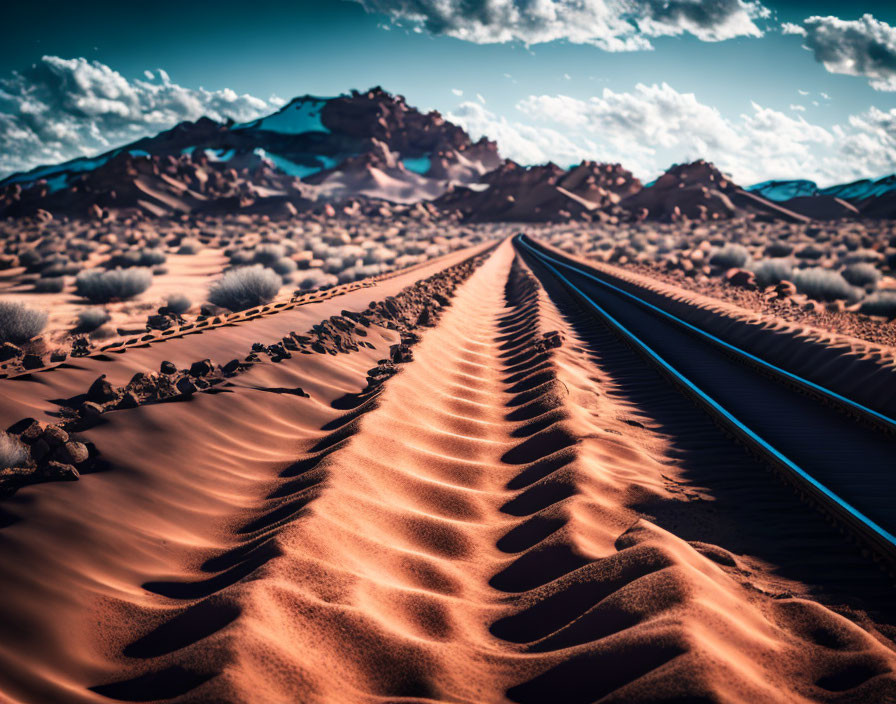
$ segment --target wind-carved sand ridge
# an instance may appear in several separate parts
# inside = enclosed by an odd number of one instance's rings
[[[259,364],[244,374],[234,394],[198,395],[188,404],[143,406],[94,430],[95,441],[117,470],[85,478],[76,521],[59,484],[28,488],[38,514],[70,529],[56,538],[29,519],[0,531],[0,551],[10,595],[3,644],[18,630],[18,648],[0,648],[0,690],[18,700],[292,702],[882,701],[896,693],[893,646],[861,611],[851,621],[811,599],[811,584],[795,597],[768,588],[819,576],[808,569],[775,575],[771,559],[793,559],[799,548],[761,552],[776,536],[747,531],[734,554],[711,538],[737,536],[744,514],[718,520],[701,508],[698,520],[689,519],[690,504],[753,502],[788,510],[793,498],[764,478],[747,480],[761,470],[709,423],[694,422],[694,438],[670,420],[681,412],[681,399],[651,378],[558,291],[543,288],[507,241],[455,289],[453,297],[391,378],[364,386],[363,375],[401,341],[400,333],[381,329],[367,338],[376,344],[345,355],[300,357],[301,363]],[[798,543],[825,551],[834,539],[810,521]],[[42,575],[58,574],[63,584],[36,579],[26,563],[40,546],[48,552]],[[298,386],[311,394],[309,399],[254,390]],[[720,460],[724,479],[701,463]],[[849,552],[835,541],[826,559]]]

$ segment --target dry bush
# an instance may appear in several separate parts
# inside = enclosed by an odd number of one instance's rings
[[[282,283],[280,276],[259,264],[238,268],[227,272],[216,282],[210,287],[208,299],[214,305],[234,311],[240,311],[270,302],[276,295]]]
[[[45,327],[47,320],[46,312],[33,309],[21,303],[0,301],[0,342],[10,342],[14,344],[24,343],[38,335]]]

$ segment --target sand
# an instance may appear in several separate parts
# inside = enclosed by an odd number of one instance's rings
[[[403,330],[369,326],[359,351],[262,359],[215,392],[103,414],[103,423],[85,431],[109,466],[76,482],[31,485],[3,504],[8,523],[0,531],[0,692],[14,702],[66,701],[301,702],[884,701],[896,693],[896,662],[879,573],[707,422],[675,426],[680,402],[551,287],[543,288],[505,240],[455,289],[450,304],[416,326],[417,343]],[[0,415],[10,422],[26,415],[52,421],[56,400],[80,391],[102,372],[117,385],[169,358],[181,366],[206,357],[222,362],[344,311],[357,311],[488,248],[483,245],[334,298],[116,354],[85,358],[56,370],[0,381]],[[382,383],[369,384],[369,373],[404,340],[414,356]],[[806,552],[827,560],[848,560],[854,582],[812,570]],[[734,504],[771,512],[764,522]],[[838,600],[847,591],[854,598],[848,610]],[[281,392],[300,387],[308,397]]]

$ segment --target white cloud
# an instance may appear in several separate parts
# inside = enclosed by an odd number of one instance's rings
[[[486,100],[481,93],[477,93],[476,96],[480,103],[485,104],[486,104]]]
[[[803,112],[806,110],[805,106],[797,104],[792,104],[789,106],[790,110]]]
[[[396,23],[409,25],[415,29],[481,44],[517,41],[530,45],[559,40],[594,45],[608,51],[626,51],[651,49],[651,38],[689,34],[703,41],[719,41],[742,36],[763,36],[756,20],[769,18],[770,12],[757,0],[355,0],[369,12],[386,14]]]
[[[788,22],[781,23],[781,29],[783,34],[796,35],[805,37],[807,33],[806,29],[800,25]]]
[[[82,58],[68,59],[46,56],[28,70],[0,79],[0,174],[83,156],[89,156],[144,136],[154,134],[183,120],[195,120],[203,116],[218,120],[232,118],[238,121],[250,120],[274,110],[273,104],[247,94],[240,95],[229,89],[212,91],[187,88],[171,82],[165,70],[156,70],[159,81],[129,80],[103,63]]]
[[[690,93],[679,93],[666,84],[638,85],[630,92],[605,91],[585,101],[565,95],[534,95],[518,102],[519,118],[514,120],[495,115],[474,104],[463,104],[461,114],[448,116],[479,136],[485,134],[496,140],[503,154],[527,165],[551,160],[564,166],[585,159],[621,163],[643,179],[652,179],[671,164],[706,157],[744,186],[771,178],[811,178],[825,185],[864,177],[879,176],[896,170],[896,108],[888,112],[875,109],[851,119],[847,125],[828,128],[810,122],[800,114],[786,113],[752,102],[749,111],[737,116],[725,116]]]
[[[463,95],[463,90],[455,88],[450,90],[454,95],[459,97]]]
[[[813,52],[816,60],[832,73],[867,77],[872,88],[882,91],[896,91],[896,28],[876,19],[870,14],[864,14],[859,20],[845,20],[832,16],[812,16],[803,21],[806,47]]]
[[[798,93],[803,96],[808,96],[810,93],[810,91],[799,89],[798,88]]]
[[[593,154],[594,145],[585,140],[580,144],[574,143],[557,130],[510,122],[504,117],[499,117],[476,102],[464,102],[453,112],[446,114],[445,118],[465,128],[474,140],[486,136],[498,142],[502,155],[523,164],[537,164],[552,161],[564,166],[577,162],[585,158],[590,149]]]

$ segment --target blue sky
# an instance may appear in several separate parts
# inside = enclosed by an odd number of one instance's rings
[[[25,4],[6,9],[0,40],[0,173],[96,151],[204,112],[242,117],[275,109],[281,100],[305,93],[328,95],[380,85],[418,107],[438,109],[476,134],[496,137],[503,154],[523,162],[553,160],[565,166],[582,158],[619,161],[646,179],[676,161],[707,156],[743,183],[774,177],[809,177],[824,184],[896,171],[896,4],[753,2],[734,0],[638,0],[625,6],[620,0],[584,0],[588,14],[572,14],[573,0],[546,0],[552,16],[532,12],[533,3],[522,0],[365,0],[318,3],[265,0],[192,4],[163,1],[126,6],[115,2]],[[126,91],[136,91],[125,108],[115,102]]]

